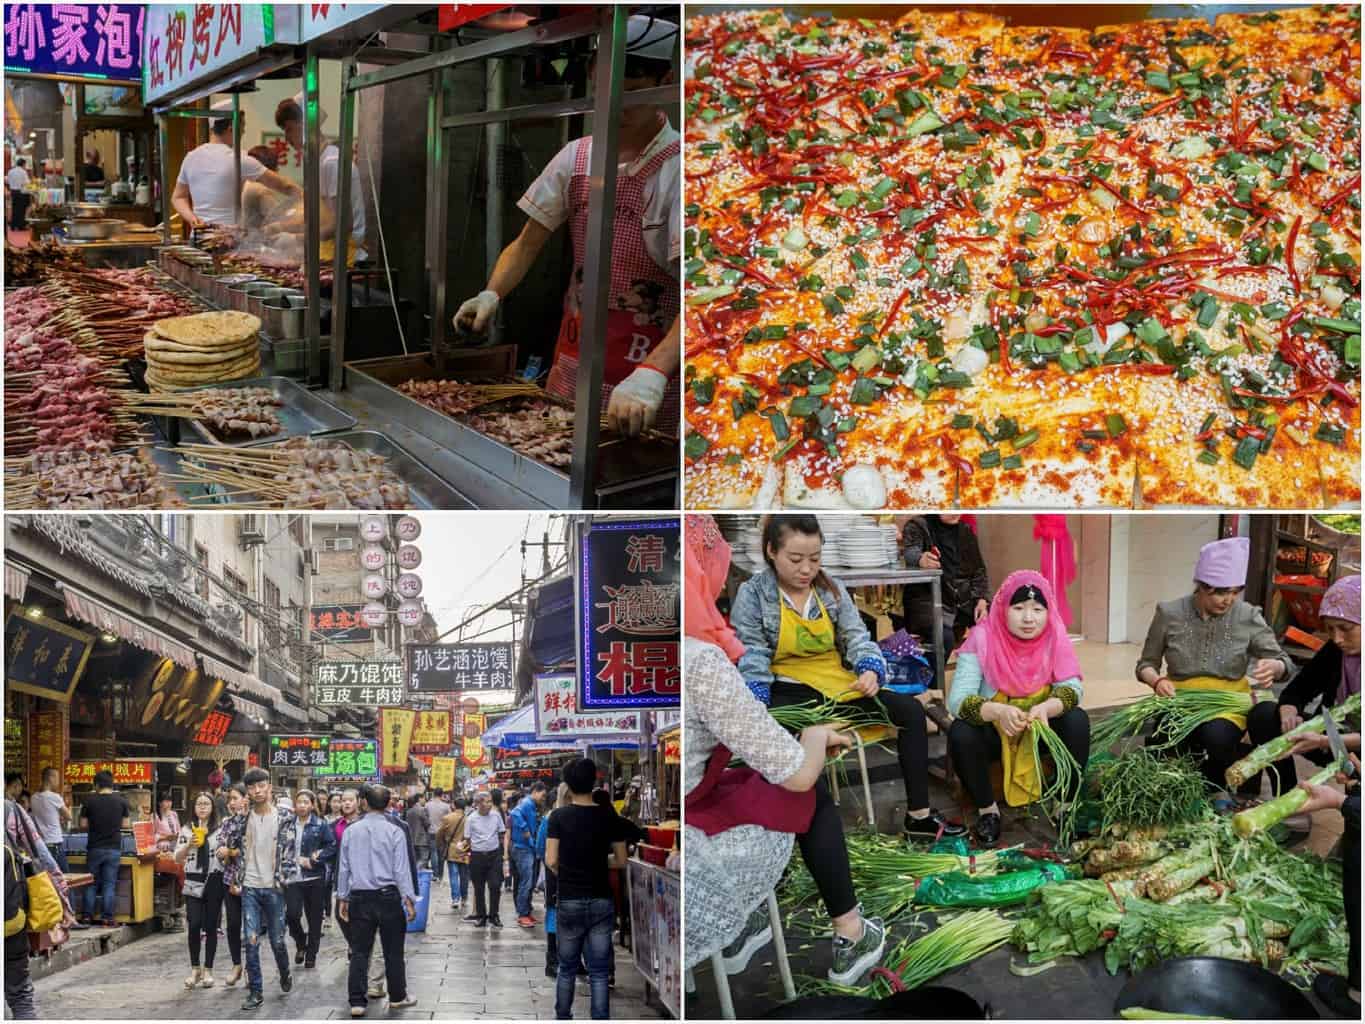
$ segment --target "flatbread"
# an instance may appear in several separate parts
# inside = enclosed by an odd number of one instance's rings
[[[159,320],[153,326],[153,333],[162,338],[185,346],[202,349],[229,347],[240,344],[258,333],[261,327],[261,320],[253,315],[236,311],[213,311]]]
[[[260,368],[260,360],[258,354],[246,358],[208,368],[197,368],[186,370],[149,366],[146,375],[148,381],[185,386],[192,386],[236,379],[249,375]]]
[[[211,350],[203,350],[177,345],[148,335],[144,337],[144,351],[149,364],[173,366],[211,365],[243,358],[259,350],[259,338],[253,337],[233,347]]]

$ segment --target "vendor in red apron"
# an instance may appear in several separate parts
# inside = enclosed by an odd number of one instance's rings
[[[603,412],[611,428],[632,437],[650,428],[676,435],[679,420],[681,183],[680,138],[660,107],[641,106],[623,108],[619,130],[619,151],[602,391]],[[574,245],[574,268],[567,292],[547,390],[563,399],[574,400],[579,357],[590,182],[591,136],[571,142],[558,153],[517,204],[529,217],[519,236],[500,255],[485,290],[462,304],[453,319],[457,329],[485,333],[502,299],[521,282],[549,237],[562,225],[568,224]],[[672,80],[672,58],[678,43],[677,25],[638,14],[628,19],[624,90],[651,88]]]

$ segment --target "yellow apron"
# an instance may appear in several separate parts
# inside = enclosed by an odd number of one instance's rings
[[[1182,680],[1171,680],[1176,690],[1196,690],[1232,692],[1250,695],[1251,691],[1249,680],[1246,676],[1238,680],[1229,680],[1218,677],[1206,676],[1195,676]],[[1247,726],[1247,715],[1226,713],[1214,717],[1230,721],[1240,730],[1245,730]]]
[[[1002,776],[1006,803],[1012,807],[1031,803],[1039,799],[1042,793],[1042,781],[1038,773],[1038,764],[1033,755],[1031,745],[1021,752],[1020,744],[1028,735],[1028,729],[1013,737],[1008,737],[998,722],[994,724],[1000,736],[1001,744]],[[1053,687],[1049,684],[1033,694],[1025,697],[1011,698],[999,692],[990,698],[992,702],[1003,703],[1027,711],[1051,697]]]
[[[845,668],[837,648],[835,627],[817,593],[815,598],[820,610],[820,618],[808,620],[782,600],[778,642],[770,666],[775,676],[791,679],[813,688],[826,697],[841,703],[858,699],[863,696],[852,688],[858,676]]]

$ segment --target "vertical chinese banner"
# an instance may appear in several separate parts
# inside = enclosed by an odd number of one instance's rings
[[[470,768],[478,768],[490,764],[488,754],[482,743],[481,736],[486,727],[486,714],[466,714],[464,718],[465,726],[461,755],[461,761]]]
[[[431,787],[448,791],[454,789],[456,774],[456,759],[449,757],[434,756],[432,760],[431,771]]]
[[[28,762],[25,780],[28,787],[36,792],[42,784],[42,770],[48,767],[56,768],[61,772],[68,759],[66,718],[62,710],[31,712],[28,717]]]
[[[386,771],[402,772],[408,769],[410,749],[417,711],[406,709],[385,707],[380,709],[380,725],[382,758],[382,768]]]

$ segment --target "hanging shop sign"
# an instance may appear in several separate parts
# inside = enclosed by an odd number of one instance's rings
[[[215,709],[208,714],[200,725],[194,737],[193,742],[214,747],[220,745],[231,727],[235,717],[235,712],[224,711]]]
[[[421,595],[423,588],[421,577],[414,573],[402,573],[396,581],[396,591],[402,599],[414,599]]]
[[[490,762],[487,750],[482,743],[481,737],[486,728],[486,714],[466,714],[464,720],[464,734],[462,740],[460,760],[469,768],[480,768],[488,766]]]
[[[300,13],[299,41],[305,43],[343,27],[371,14],[384,10],[386,4],[325,4],[311,3],[298,5]]]
[[[269,768],[312,768],[325,767],[329,762],[330,736],[289,734],[287,735],[270,735],[269,740]]]
[[[120,761],[109,762],[89,761],[74,761],[66,763],[64,776],[67,783],[71,785],[93,785],[95,776],[99,771],[108,770],[113,776],[115,786],[130,785],[148,785],[154,782],[155,775],[153,762],[147,761]]]
[[[384,597],[388,590],[388,586],[383,576],[372,572],[364,577],[362,583],[362,591],[365,597],[374,600]]]
[[[417,713],[411,709],[384,707],[379,710],[379,721],[382,744],[382,767],[384,771],[407,772],[413,732]]]
[[[360,523],[359,532],[362,539],[369,543],[378,543],[385,538],[387,531],[386,521],[382,516],[372,515],[363,518]]]
[[[577,667],[580,684],[579,710],[586,712],[614,709],[680,707],[680,533],[678,518],[630,522],[579,522],[576,570]]]
[[[633,709],[624,711],[581,711],[577,705],[578,689],[576,677],[568,673],[537,675],[535,681],[535,730],[537,736],[566,738],[628,734],[638,737],[642,724],[642,712]]]
[[[143,4],[83,4],[11,3],[4,5],[5,71],[65,78],[86,78],[104,81],[137,83],[141,80],[142,42],[146,16]]]
[[[17,607],[7,616],[5,628],[5,683],[14,690],[61,702],[68,702],[85,666],[94,641],[93,636],[46,617],[35,619],[24,614]]]
[[[315,663],[314,672],[313,699],[320,706],[359,706],[372,707],[401,704],[404,700],[402,663],[394,660],[380,661],[341,660]]]
[[[413,753],[436,754],[448,752],[453,742],[453,725],[451,712],[444,710],[424,710],[417,713],[412,736],[412,749]]]
[[[440,31],[447,32],[509,6],[496,4],[440,4],[438,8],[438,27]]]
[[[421,602],[411,599],[407,599],[400,602],[396,614],[400,624],[409,627],[415,627],[421,624],[425,611]]]
[[[48,767],[61,768],[68,761],[67,740],[67,731],[62,710],[31,712],[28,716],[28,771],[26,777],[33,786],[41,783],[43,770]]]
[[[433,788],[449,791],[455,787],[457,758],[436,756],[432,758],[430,783]]]
[[[361,564],[364,569],[377,572],[385,566],[387,559],[384,549],[378,545],[369,544],[362,549],[360,557]]]
[[[143,103],[150,103],[209,77],[275,42],[274,6],[269,4],[226,4],[146,4],[147,18],[142,43]]]
[[[362,605],[324,605],[314,607],[310,610],[309,621],[309,629],[319,634],[326,640],[336,642],[360,642],[369,641],[372,637],[372,630],[362,615]]]
[[[409,543],[415,541],[420,537],[422,530],[421,522],[416,517],[409,515],[404,515],[395,523],[395,532],[400,542]]]
[[[410,692],[447,692],[510,689],[514,683],[512,668],[512,644],[508,642],[488,643],[406,645],[407,682]]]
[[[422,564],[422,555],[420,549],[411,544],[404,544],[399,547],[397,554],[397,561],[400,568],[406,571],[414,570]]]
[[[360,616],[363,624],[373,629],[381,628],[387,620],[388,612],[383,602],[369,602],[362,607]]]
[[[333,737],[329,747],[327,765],[314,769],[314,776],[332,781],[378,781],[380,777],[378,741],[374,739],[353,739]]]

